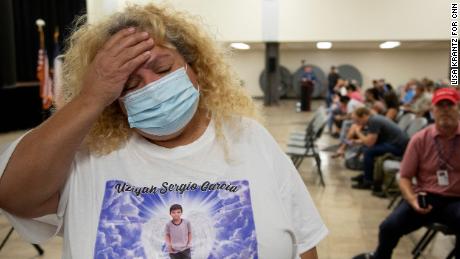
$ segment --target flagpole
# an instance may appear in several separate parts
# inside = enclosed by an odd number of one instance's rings
[[[54,43],[57,44],[59,39],[59,27],[57,26],[55,27],[54,36],[53,34],[54,38]]]
[[[38,26],[39,37],[40,49],[44,49],[45,47],[45,42],[44,31],[43,27],[45,26],[45,21],[41,19],[37,19],[36,22],[37,28]]]
[[[45,41],[44,27],[46,23],[43,19],[37,19],[36,22],[37,28],[39,35],[39,41],[40,47],[38,56],[37,77],[40,82],[40,96],[42,100],[42,115],[43,121],[47,119],[50,115],[50,108],[52,104],[52,100],[51,85],[51,79],[49,73],[49,67],[48,58],[46,50]]]

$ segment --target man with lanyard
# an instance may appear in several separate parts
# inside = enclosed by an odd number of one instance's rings
[[[380,226],[378,247],[374,253],[367,253],[359,255],[353,258],[390,258],[393,250],[402,236],[431,223],[436,222],[446,225],[456,234],[455,257],[460,259],[460,138],[459,109],[458,105],[460,98],[455,88],[439,88],[434,94],[432,100],[435,124],[424,129],[413,136],[406,150],[400,169],[401,178],[399,183],[401,191],[405,200],[386,218]],[[412,180],[415,176],[417,184],[413,187]]]

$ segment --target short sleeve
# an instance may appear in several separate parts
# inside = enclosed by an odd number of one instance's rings
[[[283,202],[285,210],[292,224],[294,232],[296,236],[297,248],[299,255],[318,245],[318,243],[328,234],[328,230],[323,222],[319,213],[315,206],[313,201],[304,183],[297,170],[288,157],[283,154],[285,157],[282,157],[277,170],[280,173],[284,174],[286,177],[280,188],[281,192],[281,198]]]
[[[165,226],[165,231],[164,229],[165,233],[165,234],[169,235],[170,233],[169,228],[169,224],[168,222]]]
[[[420,151],[423,150],[420,144],[422,139],[419,137],[425,132],[423,131],[424,132],[419,132],[414,135],[411,139],[404,153],[403,159],[401,163],[400,169],[400,173],[401,177],[408,178],[410,179],[415,176],[418,170],[418,166],[420,162]]]
[[[280,194],[283,207],[296,238],[298,254],[301,254],[313,248],[328,234],[328,230],[323,222],[319,213],[315,206],[313,201],[303,181],[291,160],[282,150],[277,143],[264,127],[259,134],[265,136],[264,146],[271,156],[270,159],[273,163],[275,179],[279,185]]]
[[[190,221],[187,221],[188,233],[191,233],[192,231],[191,225]]]
[[[0,209],[0,210],[5,216],[22,238],[27,242],[40,244],[58,234],[62,235],[62,230],[63,220],[69,194],[68,182],[61,192],[57,213],[33,219],[29,219],[16,216]],[[2,150],[0,150],[0,177],[2,176],[9,160],[19,142],[27,133],[7,146]]]
[[[369,118],[368,128],[368,132],[374,134],[379,134],[381,130],[381,125],[380,121],[372,117]]]

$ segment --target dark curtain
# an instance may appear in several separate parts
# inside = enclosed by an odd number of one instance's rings
[[[39,48],[39,37],[36,24],[36,20],[40,18],[44,20],[46,24],[44,28],[46,48],[51,63],[53,54],[52,56],[55,47],[53,34],[56,26],[58,26],[60,31],[59,40],[60,51],[62,51],[64,41],[70,34],[72,27],[72,23],[76,17],[86,13],[86,0],[13,0],[13,11],[16,53],[16,63],[17,81],[37,81],[36,74],[38,50]]]

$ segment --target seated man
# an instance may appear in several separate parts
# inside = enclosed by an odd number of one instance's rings
[[[396,156],[402,156],[409,138],[407,134],[399,128],[397,124],[382,115],[376,114],[371,114],[370,110],[364,107],[362,107],[355,110],[352,114],[352,118],[356,124],[362,127],[367,126],[368,130],[368,134],[363,134],[359,127],[355,132],[358,139],[354,141],[357,144],[364,144],[366,147],[363,153],[364,155],[364,174],[353,179],[359,182],[351,187],[358,189],[371,189],[373,182],[374,159],[379,156],[390,153]],[[378,186],[373,191],[381,191],[377,188],[382,187]]]
[[[431,97],[429,93],[426,90],[426,86],[421,83],[416,81],[415,94],[411,102],[402,106],[402,109],[406,112],[410,112],[415,114],[419,117],[421,117],[425,116],[428,111],[429,113]]]
[[[383,222],[380,226],[379,243],[375,252],[358,255],[353,259],[376,258],[391,258],[392,252],[401,237],[423,226],[434,222],[438,222],[446,225],[456,233],[455,258],[460,258],[460,158],[460,131],[458,103],[460,99],[454,88],[441,88],[435,92],[432,101],[435,124],[426,128],[414,135],[409,144],[401,165],[400,189],[405,199]],[[418,195],[422,195],[423,191],[426,195],[427,206],[423,207],[418,201]],[[417,186],[412,186],[412,177],[417,179]]]

